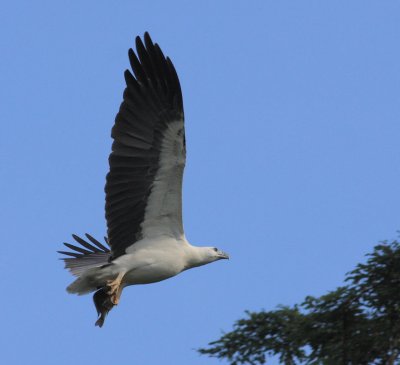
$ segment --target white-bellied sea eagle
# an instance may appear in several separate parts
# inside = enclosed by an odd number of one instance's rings
[[[97,325],[101,327],[107,314],[119,301],[123,288],[130,285],[152,283],[167,279],[191,268],[228,258],[226,253],[214,247],[194,247],[186,240],[182,222],[182,180],[186,156],[183,104],[180,84],[174,66],[169,58],[165,57],[158,44],[154,45],[147,31],[144,35],[144,45],[140,37],[136,38],[137,56],[131,48],[128,56],[134,75],[129,70],[125,71],[126,86],[122,102],[111,133],[113,141],[109,162],[110,169],[106,179],[105,191],[106,195],[105,213],[107,222],[107,236],[104,245],[86,233],[87,241],[73,234],[78,245],[64,244],[72,251],[59,251],[64,257],[65,266],[77,279],[66,288],[69,293],[84,294],[95,291],[93,298],[98,315]]]

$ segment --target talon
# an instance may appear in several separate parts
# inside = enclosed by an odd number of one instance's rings
[[[113,295],[118,288],[118,285],[111,283],[107,283],[106,288],[107,289],[106,293],[109,295]]]
[[[119,299],[116,295],[112,295],[110,299],[113,304],[116,305],[119,303]]]
[[[117,305],[119,302],[123,287],[122,286],[122,279],[125,273],[120,273],[117,277],[116,279],[107,281],[106,288],[106,293],[110,296],[110,300],[112,304]]]
[[[97,326],[102,327],[104,323],[105,319],[107,315],[113,307],[119,303],[120,298],[123,289],[122,280],[126,272],[122,272],[113,280],[108,280],[104,286],[95,292],[93,298],[97,312],[99,317],[95,324]]]

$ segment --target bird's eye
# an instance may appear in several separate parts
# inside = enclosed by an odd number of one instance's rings
[[[218,249],[216,248],[213,249],[215,250],[213,251],[218,252]]]

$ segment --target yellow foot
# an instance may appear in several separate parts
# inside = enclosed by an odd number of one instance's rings
[[[107,292],[107,293],[110,297],[110,300],[112,304],[117,305],[119,302],[123,287],[122,286],[122,280],[125,274],[124,272],[120,272],[115,280],[108,280],[106,284]]]
[[[121,286],[119,287],[118,287],[117,291],[110,296],[110,300],[112,304],[117,305],[118,305],[119,301],[120,301],[120,297],[122,293],[122,286]]]

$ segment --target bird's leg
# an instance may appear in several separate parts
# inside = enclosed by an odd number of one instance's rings
[[[118,305],[119,301],[120,301],[120,297],[122,293],[123,287],[121,284],[117,289],[115,293],[110,297],[111,301],[114,305]]]
[[[119,302],[123,287],[122,286],[122,280],[125,274],[125,272],[120,272],[117,277],[113,280],[108,280],[106,284],[107,293],[110,297],[112,304],[117,305]]]

